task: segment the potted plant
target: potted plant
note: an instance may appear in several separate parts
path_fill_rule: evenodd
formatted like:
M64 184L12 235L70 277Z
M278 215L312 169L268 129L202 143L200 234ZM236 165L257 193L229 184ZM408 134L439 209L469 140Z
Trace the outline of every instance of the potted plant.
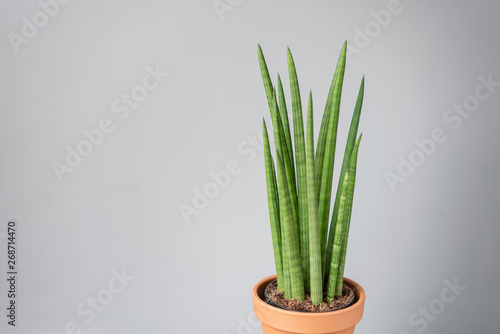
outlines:
M263 121L264 152L268 203L276 270L276 275L261 280L253 289L254 311L261 323L264 334L285 333L352 333L363 314L365 295L363 288L355 282L344 277L344 270L355 182L358 151L361 139L357 134L364 93L364 77L362 82L352 118L330 220L334 159L342 89L346 59L346 44L344 42L332 81L322 119L317 145L314 148L313 109L312 92L309 93L305 130L302 112L302 103L294 60L288 48L287 55L291 95L292 121L293 131L291 131L281 78L277 76L277 87L273 86L260 44L257 51L272 122L276 155L273 159L266 125Z

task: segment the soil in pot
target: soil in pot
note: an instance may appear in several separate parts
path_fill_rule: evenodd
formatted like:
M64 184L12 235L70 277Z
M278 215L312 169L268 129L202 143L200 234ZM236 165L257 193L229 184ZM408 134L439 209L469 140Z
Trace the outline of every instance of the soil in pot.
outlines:
M315 306L311 301L310 294L306 292L305 300L300 302L292 299L286 299L283 292L278 291L277 281L272 281L266 289L266 297L268 300L268 304L290 310L302 312L309 312L313 313L334 311L342 309L354 303L355 296L351 287L344 283L342 292L342 296L336 297L331 303L325 302Z

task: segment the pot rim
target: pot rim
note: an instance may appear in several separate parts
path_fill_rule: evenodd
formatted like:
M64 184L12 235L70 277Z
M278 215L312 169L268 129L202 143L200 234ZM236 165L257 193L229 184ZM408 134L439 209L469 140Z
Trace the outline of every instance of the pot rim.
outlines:
M276 275L271 275L259 281L254 287L252 291L253 298L255 302L260 304L261 307L275 313L286 315L291 315L302 318L326 318L334 316L339 316L345 313L354 311L356 309L364 307L365 297L365 291L358 283L344 276L344 281L350 285L355 295L355 302L349 306L338 310L326 312L300 312L293 310L282 309L269 304L259 295L258 291L264 283L267 286L271 282L276 279Z
M275 307L295 312L316 313L324 313L333 312L347 308L355 304L357 300L356 295L352 286L344 281L345 286L352 292L352 296L349 302L345 305L339 308L332 310L321 312L310 312L298 310L291 309L281 305L272 300L268 295L268 290L270 285L277 281L276 279L268 283L264 291L264 295L267 303Z

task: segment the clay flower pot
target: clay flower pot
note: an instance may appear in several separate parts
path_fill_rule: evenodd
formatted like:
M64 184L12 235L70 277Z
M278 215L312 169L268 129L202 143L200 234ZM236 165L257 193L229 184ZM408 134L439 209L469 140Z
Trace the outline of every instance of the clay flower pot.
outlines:
M352 286L355 293L355 302L349 307L336 311L317 313L310 313L284 310L270 305L265 302L264 292L268 284L276 279L276 274L264 279L257 283L253 289L253 295L254 313L261 323L262 329L264 334L289 334L293 333L302 334L350 334L354 333L355 326L361 319L363 314L365 298L365 293L362 287L358 284L350 279L344 278L345 282Z

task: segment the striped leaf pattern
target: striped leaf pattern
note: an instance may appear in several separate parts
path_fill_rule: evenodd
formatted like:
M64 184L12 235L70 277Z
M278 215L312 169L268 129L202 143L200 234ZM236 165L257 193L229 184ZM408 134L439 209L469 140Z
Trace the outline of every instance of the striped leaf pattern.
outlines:
M292 208L298 231L298 208L295 175L293 160L293 153L291 150L291 145L286 144L286 136L282 120L282 113L280 113L276 97L276 93L273 87L265 59L261 48L259 44L258 49L259 64L270 111L273 125L276 150L278 152L283 156L286 169L286 174L289 179L288 181L292 203ZM286 117L286 123L288 124L288 117ZM287 126L288 130L289 132L289 124ZM285 108L287 107L283 104Z
M308 212L309 244L310 274L310 287L311 301L317 305L323 301L323 280L321 260L320 237L318 214L316 182L314 159L314 140L313 117L313 113L312 92L309 96L307 119L306 157Z
M336 79L338 75L339 70L339 66L337 65L330 87L325 107L319 134L316 152L315 161L315 168L317 172L323 169L324 156L325 152L325 146L327 135L328 130L329 118L331 112L333 101L334 92ZM318 192L321 181L322 173L316 173L316 181ZM341 53L345 51L347 45L344 43ZM339 63L341 60L339 58ZM319 192L318 197L319 199Z
M307 190L306 169L305 142L302 109L299 85L294 61L290 50L288 48L287 55L290 82L290 86L292 101L293 123L296 162L298 201L299 215L300 250L303 272L307 290L309 287L309 258L308 217Z
M344 177L343 190L341 195L338 216L338 222L335 227L335 235L333 243L333 247L331 259L330 271L328 283L327 288L327 293L326 298L329 303L334 299L336 289L337 277L338 267L339 269L340 255L341 247L343 239L344 223L347 216L347 207L348 187L347 187L349 180L349 173L347 172Z
M277 273L278 290L284 291L283 272L282 250L281 233L279 210L279 205L276 175L273 158L272 158L267 128L265 121L263 119L263 139L264 147L265 165L266 179L268 203L272 237L275 262Z
M332 251L330 271L328 282L327 295L327 300L332 301L334 296L341 295L342 291L343 275L344 272L347 241L350 225L350 221L354 191L356 170L358 150L362 135L360 136L356 143L350 160L348 169L345 174L343 181L337 221L335 227L335 231Z
M259 64L272 121L275 149L275 162L273 159L267 127L263 121L263 136L267 195L275 261L279 290L284 292L287 299L303 300L306 293L310 293L313 304L323 303L324 292L329 301L341 294L354 189L358 151L361 136L356 140L363 98L364 83L363 79L352 119L341 171L330 227L330 233L328 233L335 152L341 97L345 68L347 44L342 47L326 103L316 149L314 141L313 102L311 91L309 95L305 130L302 111L301 96L295 63L291 51L287 49L287 59L289 76L293 127L292 134L281 77L277 75L277 89L274 88L261 47L258 47ZM323 292L324 282L327 288Z
M350 161L351 153L355 144L359 123L363 101L364 93L364 77L362 78L357 100L352 118L344 155L343 163L341 168L340 177L340 181L338 185L330 227L327 248L326 269L326 273L329 274L329 267L331 260L330 256L332 251L334 236L336 221L338 214L340 195L342 191L343 179L347 170ZM325 277L326 280L329 277Z
M279 109L284 131L285 139L291 163L293 174L295 178L295 168L293 162L294 160L292 146L292 142L290 128L288 115L285 97L281 79L278 73L277 79L278 83L278 93Z
M278 189L280 201L280 213L283 217L283 224L285 243L284 255L287 259L289 273L291 284L292 296L294 299L299 301L304 300L305 296L304 291L304 284L297 237L296 230L292 217L291 201L289 194L289 189L287 183L287 178L284 171L285 167L279 152L277 156L278 174Z
M342 88L345 68L346 54L346 44L343 45L336 70L337 74L335 82L329 119L325 145L325 153L322 170L317 171L322 173L319 194L319 218L320 226L321 250L323 265L325 267L326 259L326 247L327 241L328 225L330 210L334 163L338 123Z
M273 121L276 149L277 154L279 153L283 158L284 165L285 169L285 174L287 178L287 183L289 190L289 194L291 201L292 213L293 219L295 223L296 233L299 233L299 220L297 192L296 188L295 177L293 171L293 162L290 157L286 143L285 137L276 99L276 95L273 90L272 102L273 108L271 111Z
M361 133L353 149L350 160L348 170L350 175L347 192L347 215L344 228L344 234L342 240L341 252L340 253L339 267L337 275L337 281L335 295L340 295L342 292L342 283L344 275L345 263L350 226L350 222L352 211L353 198L354 196L355 180L357 165L358 150L362 136Z

